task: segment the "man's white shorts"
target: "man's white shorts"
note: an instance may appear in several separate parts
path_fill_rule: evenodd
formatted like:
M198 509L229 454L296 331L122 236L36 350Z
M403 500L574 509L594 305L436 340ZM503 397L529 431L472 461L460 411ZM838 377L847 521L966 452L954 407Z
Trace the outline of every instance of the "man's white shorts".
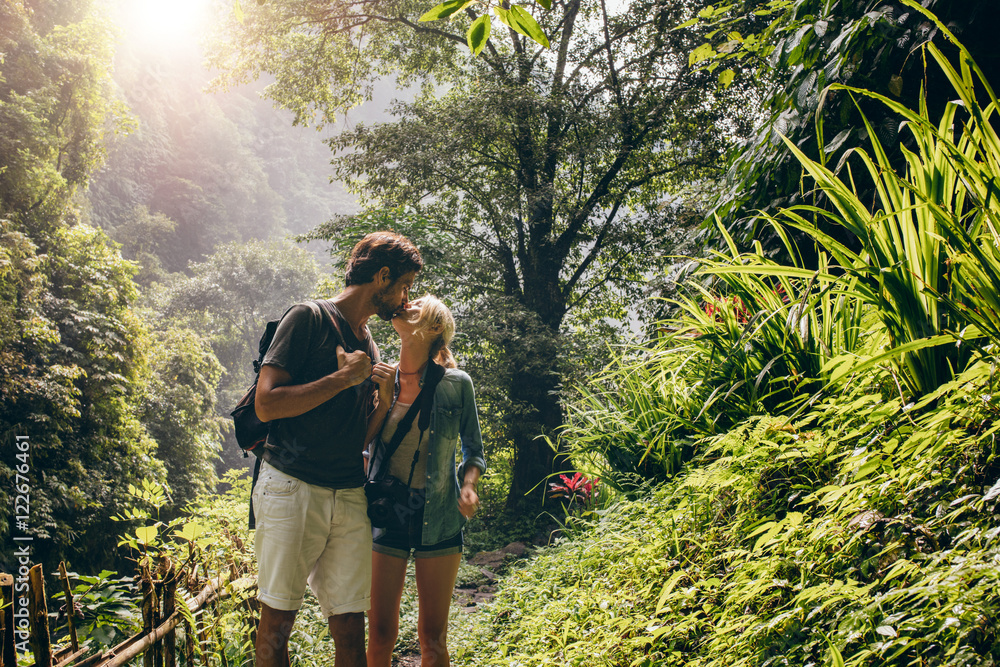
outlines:
M258 599L273 609L291 611L301 607L307 581L318 601L325 616L368 611L370 603L372 535L367 513L367 502L363 487L337 490L308 484L282 472L263 462L252 496L256 521L255 549L258 565Z

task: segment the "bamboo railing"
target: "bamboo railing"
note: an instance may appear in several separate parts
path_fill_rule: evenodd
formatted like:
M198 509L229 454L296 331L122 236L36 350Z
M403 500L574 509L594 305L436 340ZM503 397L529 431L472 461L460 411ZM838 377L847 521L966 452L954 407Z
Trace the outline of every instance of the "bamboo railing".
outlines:
M194 665L194 640L204 643L206 635L204 610L237 591L248 592L256 586L255 576L231 580L230 575L220 575L203 583L197 593L182 602L188 613L177 607L177 592L183 570L173 566L166 558L160 560L154 577L147 567L142 567L138 580L142 594L141 603L143 630L111 648L95 651L77 636L72 588L64 563L58 567L67 616L68 643L60 647L53 647L41 564L31 567L26 576L16 579L8 574L0 574L0 591L3 599L0 607L0 667L120 667L143 655L143 667L176 667L176 628L183 623L187 639L185 659L186 665ZM18 647L30 647L34 660L33 665L18 666ZM254 618L256 610L251 601L243 604L247 614Z

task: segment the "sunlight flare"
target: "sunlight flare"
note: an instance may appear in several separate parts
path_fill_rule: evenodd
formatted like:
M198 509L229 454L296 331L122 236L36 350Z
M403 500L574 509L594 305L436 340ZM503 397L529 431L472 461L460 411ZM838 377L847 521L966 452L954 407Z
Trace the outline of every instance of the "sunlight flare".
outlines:
M183 44L187 44L200 38L206 28L210 14L210 0L172 0L168 2L161 0L130 0L122 5L123 27L131 39L151 47L166 48Z

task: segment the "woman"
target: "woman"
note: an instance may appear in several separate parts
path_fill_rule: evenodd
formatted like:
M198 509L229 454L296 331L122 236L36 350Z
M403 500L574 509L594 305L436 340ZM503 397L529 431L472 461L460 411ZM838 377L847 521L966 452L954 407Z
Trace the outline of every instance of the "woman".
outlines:
M418 628L422 667L450 665L446 639L449 610L462 552L462 526L478 509L477 482L486 467L472 381L465 372L458 370L448 347L454 333L455 322L447 306L431 295L412 302L391 321L402 341L398 367L379 363L373 370L373 378L379 385L379 403L392 403L372 452L372 477L388 464L387 472L409 486L416 499L403 528L373 529L371 608L369 615L368 667L389 667L399 628L399 609L409 555L414 555L419 607ZM417 397L429 369L434 363L446 369L434 391L428 431L421 433L419 419L415 419L388 462L382 459L399 423ZM463 461L456 471L456 448L460 440Z

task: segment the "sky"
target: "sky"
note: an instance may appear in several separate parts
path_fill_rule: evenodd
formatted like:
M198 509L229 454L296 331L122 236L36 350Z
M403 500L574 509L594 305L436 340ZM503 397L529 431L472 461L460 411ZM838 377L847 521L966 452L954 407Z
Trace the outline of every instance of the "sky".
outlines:
M136 0L121 0L114 5L116 19L127 40L146 49L162 52L197 50L199 41L205 34L210 23L212 0Z

